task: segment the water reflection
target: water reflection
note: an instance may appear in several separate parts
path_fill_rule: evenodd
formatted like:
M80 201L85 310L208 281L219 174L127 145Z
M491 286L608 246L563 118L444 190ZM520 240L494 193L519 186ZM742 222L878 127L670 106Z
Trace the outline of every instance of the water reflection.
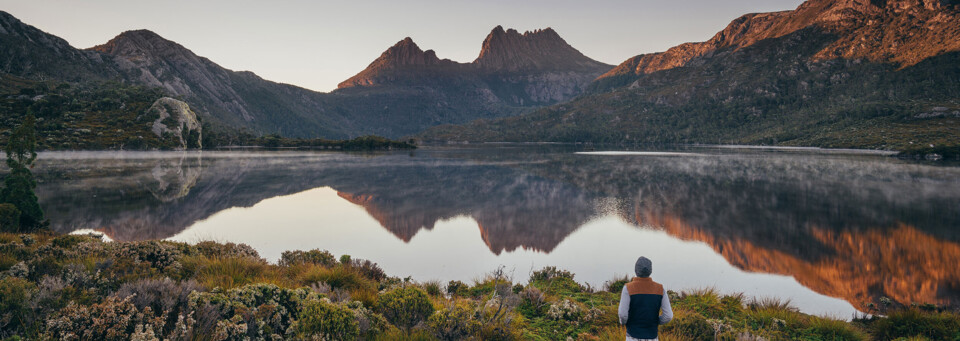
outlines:
M905 304L917 301L960 306L960 231L960 169L908 163L877 156L793 152L698 149L681 153L642 154L574 153L570 150L539 147L435 148L410 153L361 155L281 152L272 153L136 154L42 154L37 171L42 183L37 191L56 231L66 232L87 227L103 231L116 240L166 239L233 207L251 207L265 200L323 187L333 188L339 200L354 204L402 243L410 243L421 231L433 231L441 221L473 221L489 254L500 261L518 255L553 254L560 244L577 240L576 230L611 217L629 225L663 232L675 239L705 243L730 264L744 271L790 276L817 293L844 299L860 309L884 296ZM610 263L598 245L582 250L583 263ZM343 253L373 258L359 251L372 238L354 240L352 245L315 245L322 248L344 247ZM276 226L262 226L272 231L286 231L280 215ZM231 240L228 228L211 238ZM698 284L693 273L676 277ZM262 215L280 208L253 208ZM326 213L336 219L338 210ZM291 233L309 233L292 228Z

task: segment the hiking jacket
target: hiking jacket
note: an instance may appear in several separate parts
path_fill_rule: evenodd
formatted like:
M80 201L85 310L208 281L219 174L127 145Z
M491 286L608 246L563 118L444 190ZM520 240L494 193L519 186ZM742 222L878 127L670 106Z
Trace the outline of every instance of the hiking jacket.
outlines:
M663 286L649 278L635 277L623 287L618 311L620 322L626 326L628 336L637 339L658 339L658 326L667 323L673 318L673 314L668 295Z

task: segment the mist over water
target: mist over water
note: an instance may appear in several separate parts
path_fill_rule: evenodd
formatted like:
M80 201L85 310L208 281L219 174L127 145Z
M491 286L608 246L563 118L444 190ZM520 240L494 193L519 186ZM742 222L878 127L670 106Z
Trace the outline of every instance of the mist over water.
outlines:
M166 239L189 242L208 240L248 243L273 262L284 250L317 248L378 262L390 275L425 280L470 280L503 265L521 282L533 271L549 264L573 271L578 281L598 286L615 276L628 274L636 257L643 254L654 260L654 278L674 290L714 287L722 291L789 298L805 312L846 317L885 296L901 303L960 305L960 229L960 168L948 165L911 162L856 152L695 147L666 150L595 152L567 146L499 145L476 147L428 147L412 152L354 154L294 151L158 152L137 153L77 152L42 153L36 169L40 202L58 233L91 228L119 241Z

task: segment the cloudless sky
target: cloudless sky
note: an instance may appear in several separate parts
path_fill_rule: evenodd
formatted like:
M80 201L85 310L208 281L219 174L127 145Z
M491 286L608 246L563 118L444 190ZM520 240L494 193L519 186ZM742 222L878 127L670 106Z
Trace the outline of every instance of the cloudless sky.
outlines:
M552 27L571 45L593 59L615 65L637 54L661 51L681 43L707 40L741 14L795 9L802 0L659 0L604 0L582 1L556 0L482 0L478 1L436 0L403 1L393 0L353 0L331 1L301 0L167 0L158 1L124 0L0 0L0 9L10 13L26 23L65 39L75 47L86 48L101 44L125 30L149 29L229 69L253 71L265 79L296 85L319 91L331 91L340 82L362 70L388 47L409 35L423 50L434 49L439 57L468 63L478 56L483 38L497 25L524 31Z

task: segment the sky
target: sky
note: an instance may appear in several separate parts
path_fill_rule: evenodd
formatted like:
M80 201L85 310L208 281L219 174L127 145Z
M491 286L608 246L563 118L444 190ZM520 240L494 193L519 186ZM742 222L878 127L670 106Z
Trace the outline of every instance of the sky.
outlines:
M615 65L637 54L663 51L681 43L707 40L741 14L795 9L802 0L676 0L672 1L630 0L485 0L481 1L435 0L402 1L378 0L319 1L315 0L175 0L153 1L130 0L0 0L0 8L26 23L67 40L73 47L86 48L101 44L126 30L149 29L228 69L253 72L266 79L326 92L335 89L338 83L361 71L385 50L405 37L411 37L423 50L434 49L439 57L468 63L478 56L483 39L497 25L522 31L552 27L571 45L592 59Z

